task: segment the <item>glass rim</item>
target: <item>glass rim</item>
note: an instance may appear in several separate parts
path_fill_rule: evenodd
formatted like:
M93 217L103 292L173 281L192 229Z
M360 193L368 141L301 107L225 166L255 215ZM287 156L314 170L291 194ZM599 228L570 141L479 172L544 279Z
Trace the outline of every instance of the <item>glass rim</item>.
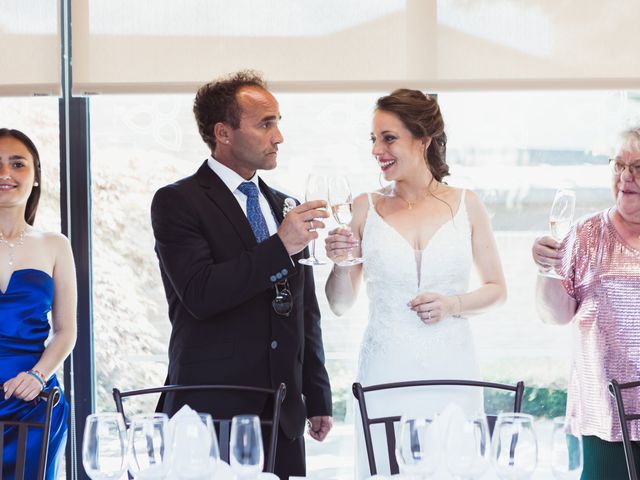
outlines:
M169 418L167 414L163 412L155 412L151 413L141 413L135 414L130 417L131 422L133 422L137 420L156 419L163 419L167 421L169 420Z
M497 420L501 419L502 418L525 419L533 421L534 419L533 415L525 413L519 412L500 412L499 414L498 412Z
M249 422L249 421L253 422L257 420L259 423L260 419L261 418L257 415L253 414L239 414L241 415L236 415L232 417L232 423L235 422Z
M105 418L103 419L118 418L124 420L123 414L119 412L96 412L88 415L86 418L88 420L92 418Z

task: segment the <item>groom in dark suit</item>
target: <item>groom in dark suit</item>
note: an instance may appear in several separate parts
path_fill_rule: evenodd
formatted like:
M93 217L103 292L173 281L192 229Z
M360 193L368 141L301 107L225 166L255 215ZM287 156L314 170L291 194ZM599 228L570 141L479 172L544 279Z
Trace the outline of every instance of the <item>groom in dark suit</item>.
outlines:
M157 190L152 203L151 216L162 278L167 298L172 329L169 348L168 384L231 384L275 388L283 381L288 389L282 410L276 461L276 474L285 480L291 475L305 476L303 432L306 418L311 437L322 442L332 426L330 385L325 366L319 314L311 268L297 264L309 242L318 236L314 229L325 226L320 219L328 217L322 201L307 202L292 209L284 217L286 195L271 188L258 177L257 170L276 168L278 145L284 141L279 128L279 105L260 77L251 71L244 71L204 85L198 90L193 108L200 134L210 148L212 154L193 175ZM220 417L255 412L258 400L246 397L221 399L198 394L161 397L159 408L172 415L184 404Z

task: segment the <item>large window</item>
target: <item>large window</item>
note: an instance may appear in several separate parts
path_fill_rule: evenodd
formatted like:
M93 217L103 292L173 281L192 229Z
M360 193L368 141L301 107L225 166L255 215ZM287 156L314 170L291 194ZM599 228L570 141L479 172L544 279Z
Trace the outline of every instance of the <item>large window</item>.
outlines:
M484 199L492 219L509 287L509 299L504 306L471 319L483 374L487 379L509 382L524 380L529 388L525 408L542 418L562 414L569 366L571 327L561 328L544 325L536 318L534 299L535 270L530 251L533 238L546 232L548 211L556 187L571 187L577 190L578 215L594 212L612 203L605 157L616 133L640 111L633 95L619 92L498 92L490 93L446 93L438 95L449 134L448 157L452 174L448 183L473 189ZM156 96L100 96L91 98L95 339L99 410L112 409L111 387L131 388L162 384L166 370L166 352L170 325L155 255L149 219L149 204L156 188L194 172L209 153L199 137L191 111L192 95L160 95ZM278 93L285 141L281 148L278 169L261 174L275 187L303 199L304 177L310 172L347 175L356 193L379 188L378 167L371 157L369 137L372 110L378 93ZM308 440L308 465L313 478L349 478L352 474L352 423L354 419L351 391L361 334L366 323L368 303L364 289L356 305L342 318L335 317L328 308L323 289L330 267L314 268L323 321L324 341L334 394L335 429L323 444ZM539 422L545 436L548 422ZM138 407L150 410L152 403ZM322 241L317 251L323 254Z

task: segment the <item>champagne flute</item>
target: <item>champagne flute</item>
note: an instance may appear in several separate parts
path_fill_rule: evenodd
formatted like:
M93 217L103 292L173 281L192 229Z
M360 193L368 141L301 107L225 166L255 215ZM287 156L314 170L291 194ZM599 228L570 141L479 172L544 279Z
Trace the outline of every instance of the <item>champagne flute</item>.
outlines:
M574 191L569 189L559 189L556 193L551 208L549 218L549 224L552 237L558 242L562 241L569 231L574 217L576 196ZM548 271L540 273L546 277L562 279L553 268Z
M502 479L509 480L530 478L537 466L538 446L532 415L517 413L500 413L496 422L492 439L492 462L498 476Z
M144 414L133 416L129 432L129 472L137 479L161 479L167 475L169 463L168 458L168 416L162 413Z
M579 480L583 469L583 458L582 437L573 435L568 431L566 417L558 417L553 420L554 423L552 437L552 459L551 466L554 477L559 480Z
M575 209L575 202L576 198L574 190L564 189L560 189L556 192L551 209L549 219L550 228L552 236L555 240L560 241L568 234L572 223Z
M427 478L437 470L440 460L439 437L436 424L433 419L425 417L403 416L400 421L400 429L396 443L396 457L401 473L423 478Z
M98 413L87 416L83 437L82 452L83 465L88 476L93 480L119 480L126 471L127 438L126 429L122 415L118 413Z
M264 452L262 440L260 418L255 415L240 415L233 417L232 422L230 436L230 463L232 471L236 474L238 478L257 478L263 468L264 460Z
M327 193L327 181L324 175L310 174L307 179L305 194L305 201L320 200L326 201ZM311 257L299 260L300 264L312 266L324 265L326 262L318 259L315 254L316 239L311 241L310 253Z
M328 193L330 207L334 218L340 226L350 229L349 225L352 219L352 194L348 180L345 176L331 177L329 182ZM353 257L352 249L349 249L346 259L335 263L340 266L349 266L359 264L363 262L363 258L359 257Z
M447 434L445 457L448 470L456 479L469 480L480 478L489 467L491 460L489 427L484 413L478 416L450 422Z
M197 416L186 416L175 419L171 449L171 473L170 478L187 479L200 479L204 477L210 477L214 474L220 455L215 429L211 415L207 413L198 413Z

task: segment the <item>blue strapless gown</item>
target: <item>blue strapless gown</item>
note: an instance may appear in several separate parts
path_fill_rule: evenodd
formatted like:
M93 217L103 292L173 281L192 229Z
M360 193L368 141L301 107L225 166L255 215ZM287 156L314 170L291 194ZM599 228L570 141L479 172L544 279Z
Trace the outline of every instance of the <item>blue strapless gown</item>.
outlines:
M0 384L16 376L19 372L31 369L38 361L44 350L44 343L48 336L50 328L47 317L52 305L54 290L53 279L45 272L33 269L24 269L14 271L5 293L0 292ZM58 462L64 453L67 436L67 422L69 407L65 399L61 398L52 415L46 479L53 480L57 478ZM41 401L35 402L26 402L12 397L6 401L0 394L0 418L7 420L20 420L43 421L45 414L45 403ZM4 458L3 479L14 480L17 442L17 429L6 429L4 437ZM26 479L31 480L36 478L41 439L41 430L29 430L26 469ZM47 391L54 386L60 386L54 374L47 382Z

